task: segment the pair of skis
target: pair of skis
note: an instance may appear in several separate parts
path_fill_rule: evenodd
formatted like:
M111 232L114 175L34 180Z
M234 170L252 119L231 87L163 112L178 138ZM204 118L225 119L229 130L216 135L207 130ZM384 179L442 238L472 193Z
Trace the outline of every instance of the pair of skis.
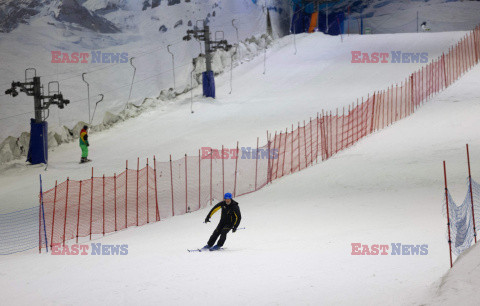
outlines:
M187 249L188 252L198 252L215 251L220 251L226 249L224 248L212 249L213 247L212 248L208 248L204 247L205 248L197 249ZM240 228L237 228L237 230L242 230L246 228L244 227Z
M219 251L224 250L224 248L220 248L213 250L215 249L209 248L204 248L200 249L187 249L188 252L200 252L215 251Z

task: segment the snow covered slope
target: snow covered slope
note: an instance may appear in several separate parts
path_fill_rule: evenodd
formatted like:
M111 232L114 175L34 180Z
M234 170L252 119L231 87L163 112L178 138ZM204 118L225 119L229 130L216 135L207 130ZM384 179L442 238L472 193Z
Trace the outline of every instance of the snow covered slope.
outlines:
M241 146L255 146L258 135L265 144L265 131L283 130L301 120L307 120L323 109L334 111L337 106L341 108L374 91L384 89L395 82L400 83L412 72L421 67L421 63L397 64L351 64L351 51L358 50L365 52L389 52L396 49L405 52L429 52L429 59L434 59L463 36L464 32L358 36L345 37L343 44L339 38L318 34L297 36L297 54L295 55L291 37L285 37L267 52L266 72L264 76L263 57L259 57L234 69L233 74L233 90L230 95L230 74L225 74L217 79L217 100L207 100L197 96L193 102L194 115L190 111L190 94L180 96L174 101L146 112L134 119L123 122L108 130L90 136L90 153L96 173L110 175L124 168L125 160L145 159L156 155L158 161L167 161L170 153L177 159L186 153L190 156L198 154L198 149L204 146L218 148L222 145L233 148L238 140ZM50 164L47 173L39 166L25 166L23 162L17 161L2 166L0 198L10 200L0 207L0 211L10 211L36 205L36 196L38 192L38 173L43 175L45 189L51 188L57 180L62 181L69 177L73 179L83 179L90 176L90 168L83 165L78 165L79 153L78 143L74 142L60 146L50 154Z
M8 304L57 303L77 305L92 304L139 304L264 305L320 304L325 305L394 305L417 304L431 300L429 286L448 270L448 245L445 239L445 220L441 212L443 192L442 160L447 159L450 187L454 197L463 195L466 169L464 144L470 142L474 175L480 173L480 135L477 131L480 108L477 86L480 75L480 68L476 67L458 82L417 111L414 115L364 139L355 146L318 165L279 180L261 191L239 198L245 229L229 235L225 251L214 253L187 253L185 249L203 246L214 226L202 224L207 211L200 211L96 239L93 243L112 244L128 244L128 256L64 256L38 255L35 251L0 258L0 285L3 289L2 300ZM352 256L351 243L376 244L428 244L428 255L386 256ZM204 105L202 111L208 108L223 109L223 105ZM182 120L184 112L178 109L177 114Z
M478 290L480 283L480 273L478 273L480 250L479 245L475 245L462 254L456 262L453 268L446 273L441 279L432 286L431 291L431 295L425 301L425 305L453 305L457 304L466 305L474 305L478 304Z

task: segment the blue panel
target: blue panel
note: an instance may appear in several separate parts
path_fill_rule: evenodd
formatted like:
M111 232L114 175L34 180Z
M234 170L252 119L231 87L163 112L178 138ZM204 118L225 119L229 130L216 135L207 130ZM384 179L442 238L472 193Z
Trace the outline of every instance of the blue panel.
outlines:
M203 87L203 96L215 98L215 86L214 75L213 71L207 71L202 73Z
M33 164L47 163L48 159L48 122L36 123L34 119L31 119L31 131L29 148L27 157L27 161Z

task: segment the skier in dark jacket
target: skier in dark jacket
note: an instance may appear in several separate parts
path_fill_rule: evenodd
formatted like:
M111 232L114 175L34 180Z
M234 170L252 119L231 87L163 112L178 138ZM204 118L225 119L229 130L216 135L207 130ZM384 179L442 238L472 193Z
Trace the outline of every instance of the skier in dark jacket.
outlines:
M221 248L224 244L226 240L227 233L231 230L235 233L241 221L241 215L239 207L237 202L232 199L232 193L226 193L224 197L224 201L220 202L213 207L205 219L205 223L210 222L210 218L219 210L221 209L221 218L219 223L217 227L212 234L207 244L203 249L217 250ZM220 238L215 246L214 245L220 235Z

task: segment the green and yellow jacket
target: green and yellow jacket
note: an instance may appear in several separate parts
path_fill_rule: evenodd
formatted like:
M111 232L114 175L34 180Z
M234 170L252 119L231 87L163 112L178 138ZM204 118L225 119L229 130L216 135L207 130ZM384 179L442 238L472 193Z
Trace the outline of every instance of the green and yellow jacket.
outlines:
M82 145L89 146L88 137L87 131L84 129L82 129L80 133L79 143L82 147Z

